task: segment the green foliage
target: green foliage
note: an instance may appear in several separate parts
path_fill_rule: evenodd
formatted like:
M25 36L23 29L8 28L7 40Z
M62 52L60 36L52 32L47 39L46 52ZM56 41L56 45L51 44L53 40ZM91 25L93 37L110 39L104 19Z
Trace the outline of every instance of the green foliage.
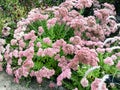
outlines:
M97 0L102 3L108 2L106 3L114 3L115 0Z
M58 5L64 1L66 0L43 0L43 4L46 4L50 6L57 5Z
M57 23L54 25L56 26L54 26L49 29L47 27L47 21L46 20L42 21L41 21L37 20L39 21L34 22L28 26L28 28L29 26L28 31L31 30L35 30L36 34L39 34L37 33L38 31L38 27L41 26L43 27L44 31L44 33L40 36L37 38L41 41L40 39L44 37L49 37L52 41L53 42L57 41L55 40L63 39L67 42L68 42L70 37L73 36L74 36L74 30L64 24L61 24L61 25Z
M0 24L0 33L1 31L3 28L3 27L7 25L13 29L15 29L12 27L16 27L16 22L20 20L21 18L21 17L25 16L27 12L25 11L24 7L21 6L18 0L1 0L0 3L0 9L1 7L0 14L0 19L1 17Z

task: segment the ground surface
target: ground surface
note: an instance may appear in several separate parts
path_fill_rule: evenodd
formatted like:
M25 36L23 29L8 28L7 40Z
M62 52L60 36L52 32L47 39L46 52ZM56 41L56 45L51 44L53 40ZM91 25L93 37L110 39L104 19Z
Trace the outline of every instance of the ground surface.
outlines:
M26 83L24 80L21 84L17 84L13 82L13 77L8 75L4 72L0 72L0 90L66 90L62 87L56 87L51 89L48 87L48 83L50 82L46 81L42 83L44 84L40 85L35 82L37 81L33 81L29 86L30 87L26 87Z

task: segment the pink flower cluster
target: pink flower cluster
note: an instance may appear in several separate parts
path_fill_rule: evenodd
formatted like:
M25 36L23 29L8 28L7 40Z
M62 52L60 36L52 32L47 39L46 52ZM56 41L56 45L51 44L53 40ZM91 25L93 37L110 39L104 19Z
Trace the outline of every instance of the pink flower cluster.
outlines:
M88 48L81 48L81 49L77 51L75 56L74 57L73 61L78 61L84 64L87 64L93 66L97 66L99 61L98 56L97 58L97 53L95 51L91 50Z
M98 90L98 86L101 81L102 80L98 78L94 78L96 79L92 82L91 86L91 90ZM102 90L108 90L106 87L106 85L107 84L103 83L102 88Z
M62 72L57 78L57 85L60 86L62 85L62 81L65 77L66 78L70 79L71 77L71 70L70 69L66 69L63 71Z
M37 78L37 82L40 83L42 82L42 78L46 78L45 77L49 79L51 79L49 78L55 74L55 71L53 69L51 70L45 67L43 67L38 71L32 71L30 74L31 77L35 76Z
M2 63L4 59L6 63L7 61L6 72L10 75L14 74L15 76L14 81L18 83L22 76L27 77L28 77L29 74L31 77L35 76L37 80L38 83L42 83L43 78L48 78L48 79L55 74L55 70L53 69L49 69L44 66L39 70L37 71L33 71L34 66L36 59L35 61L34 57L40 58L38 57L45 57L54 58L55 62L57 62L59 67L61 68L61 72L59 76L58 74L57 81L57 85L60 86L62 85L62 80L66 78L69 79L71 78L72 70L76 71L77 70L80 63L92 66L98 66L99 62L98 53L102 53L109 52L109 53L113 50L120 47L114 47L110 48L111 44L109 44L109 38L106 42L106 36L108 36L112 33L116 31L115 27L117 23L115 21L108 18L111 15L115 15L114 6L107 3L106 3L102 5L103 9L99 9L99 6L96 0L67 0L61 4L57 7L53 7L52 9L54 14L54 18L47 18L50 17L46 14L41 12L41 10L37 8L30 11L29 14L26 19L23 19L17 23L17 27L14 32L13 38L11 39L10 44L4 45L6 44L5 40L1 39L0 40L0 71L2 71L3 70ZM62 25L60 24L65 24L74 30L74 36L70 37L68 42L63 39L61 39L54 41L49 37L48 36L44 36L44 30L42 26L40 26L36 29L39 31L34 30L30 30L28 29L28 25L38 20L46 20L48 29L49 29L55 25L56 23ZM96 7L94 11L94 16L91 16L85 17L80 14L74 8L74 7L80 10L84 9L86 7L91 7L92 3L96 3ZM109 57L108 57L104 59L104 63L109 65L112 66L115 64L114 61L117 60L120 55L120 53L116 53ZM92 82L91 86L91 90L98 90L98 83L102 80L97 78ZM87 87L88 85L88 81L86 77L84 77L80 82L83 87ZM14 60L16 60L18 64L19 65L13 66L12 65ZM107 90L105 82L102 87L102 90ZM120 69L120 62L118 61L116 68ZM7 36L9 34L8 32L3 36ZM50 87L54 87L53 83L52 85L51 83ZM106 48L103 47L106 46ZM77 88L74 89L77 90Z

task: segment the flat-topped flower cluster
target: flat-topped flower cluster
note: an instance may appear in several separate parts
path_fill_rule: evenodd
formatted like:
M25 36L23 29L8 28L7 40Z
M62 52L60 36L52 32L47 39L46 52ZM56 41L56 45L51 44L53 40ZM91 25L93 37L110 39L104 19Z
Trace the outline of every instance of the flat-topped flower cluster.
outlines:
M71 79L73 73L78 71L80 68L84 69L83 64L87 69L90 65L90 70L86 71L85 76L81 76L79 83L82 87L83 90L91 85L91 90L98 90L100 87L103 90L108 90L106 85L104 81L109 77L107 77L103 80L105 74L112 74L108 71L101 68L105 65L108 67L112 67L117 70L120 70L120 63L119 59L120 55L119 49L120 39L119 35L117 36L110 37L111 34L116 32L118 28L119 24L114 20L109 18L116 15L114 6L110 4L106 3L100 5L97 0L67 0L62 3L58 6L50 8L47 8L44 12L38 8L32 9L28 14L27 18L23 19L17 23L17 27L14 31L13 35L9 41L6 39L0 39L0 72L5 67L6 71L9 75L14 75L14 81L18 83L22 77L36 77L38 83L42 82L43 78L48 78L55 77L58 86L61 86L64 79ZM90 72L96 69L100 69L101 71L99 77L95 77L92 82L88 76ZM86 17L81 12L84 8L88 8L93 6L94 14ZM74 90L80 89L80 87L74 87ZM9 32L9 29L8 32L3 32L4 34ZM114 52L116 48L118 51ZM100 55L104 55L101 58ZM106 72L103 75L102 72ZM91 83L89 86L89 81ZM99 86L99 81L101 83Z

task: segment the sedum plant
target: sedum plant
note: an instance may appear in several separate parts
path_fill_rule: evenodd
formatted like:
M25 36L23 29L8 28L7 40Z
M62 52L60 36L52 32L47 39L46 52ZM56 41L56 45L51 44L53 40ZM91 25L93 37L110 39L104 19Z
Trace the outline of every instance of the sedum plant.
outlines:
M106 3L102 4L100 9L100 3L96 0L66 0L66 1L55 7L45 9L44 12L38 8L33 9L29 12L27 17L22 19L21 21L17 22L17 27L12 34L10 38L0 40L1 53L0 60L0 68L1 72L4 68L8 74L14 76L14 80L17 84L23 77L36 77L37 82L41 84L44 78L46 78L56 82L57 86L63 85L69 90L98 90L108 90L108 88L113 89L117 88L119 89L118 85L119 81L115 81L114 78L120 78L116 76L119 75L120 65L119 60L120 56L119 49L120 49L119 44L119 35L117 36L110 37L111 34L116 32L118 28L119 24L114 20L110 19L110 17L114 17L116 15L114 6L110 4ZM94 14L90 16L84 16L84 9L92 6L94 4ZM112 76L114 81L109 80ZM111 83L113 83L114 87L111 86ZM7 32L2 32L5 33Z

